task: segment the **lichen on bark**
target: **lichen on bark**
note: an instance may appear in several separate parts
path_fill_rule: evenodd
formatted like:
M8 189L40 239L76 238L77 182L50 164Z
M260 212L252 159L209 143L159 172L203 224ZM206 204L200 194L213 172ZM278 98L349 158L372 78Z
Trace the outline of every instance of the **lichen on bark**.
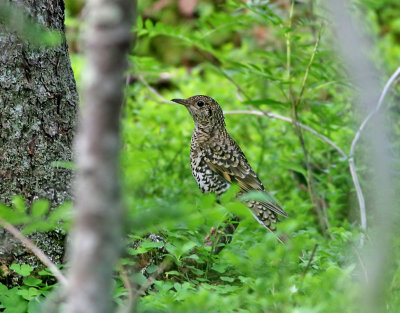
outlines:
M78 97L65 39L60 45L52 47L33 47L0 21L0 188L0 202L9 204L14 195L22 195L26 200L28 205L38 198L47 198L53 207L70 199L71 182L72 174L70 170L54 167L52 161L72 161L72 142L78 103ZM18 6L35 21L47 29L57 30L64 34L64 6L62 1L27 0L18 2ZM7 267L13 263L26 263L35 267L39 266L39 261L4 230L0 228L0 263L3 275L0 279L7 282ZM60 230L45 234L35 234L30 237L57 264L62 261L64 250L63 246L64 235Z

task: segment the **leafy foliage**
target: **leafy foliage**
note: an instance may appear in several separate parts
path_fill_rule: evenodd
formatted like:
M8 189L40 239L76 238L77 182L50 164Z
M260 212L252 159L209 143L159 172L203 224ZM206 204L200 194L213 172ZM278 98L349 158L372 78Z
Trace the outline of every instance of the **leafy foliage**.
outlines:
M139 300L138 312L257 312L261 311L284 312L358 312L360 308L355 300L359 295L362 267L358 262L358 212L346 160L335 150L312 134L304 132L305 147L308 151L318 200L328 221L326 230L316 215L314 206L307 191L308 175L303 150L292 125L281 121L248 115L226 115L227 128L240 145L262 180L289 214L290 218L281 222L276 235L286 239L284 246L271 234L260 228L243 205L235 201L234 194L227 195L221 204L216 204L214 196L201 194L191 176L188 159L192 121L185 109L165 100L198 94L205 94L217 99L225 111L254 109L292 117L293 103L299 103L299 120L332 140L347 154L354 134L354 123L351 107L354 93L332 48L333 38L327 27L323 11L314 12L301 3L294 5L292 16L289 8L266 1L229 1L223 4L201 3L195 13L198 17L184 22L176 22L180 17L169 14L140 15L137 25L138 42L130 59L133 65L130 74L139 79L127 88L126 110L123 126L124 149L122 153L126 201L132 217L131 230L142 235L162 229L163 242L154 242L144 239L141 245L130 252L134 256L163 253L172 264L155 282L146 295ZM219 256L210 255L210 247L204 247L204 238L211 227L221 225L230 212L238 213L243 219L231 242ZM400 294L390 287L387 294L398 299ZM153 274L157 267L150 265L150 273L142 268L146 276ZM360 167L359 171L363 176L368 169ZM390 305L388 311L395 312L396 305ZM372 13L371 9L363 4L362 9ZM151 9L150 5L142 8L142 13ZM142 277L140 285L147 280Z
M64 203L51 210L50 209L50 205L48 201L44 199L39 199L33 202L32 206L28 209L25 204L25 200L20 196L15 196L12 201L12 206L11 208L0 203L0 217L12 224L17 225L22 227L22 234L27 235L39 231L45 232L56 229L68 230L71 219L70 211L71 203L69 202Z
M20 265L18 264L14 264L9 267L23 277L22 283L17 287L9 289L4 285L0 283L0 309L6 313L23 313L21 312L36 313L43 312L42 310L44 301L54 287L53 281L50 281L46 278L53 275L49 271L45 270L38 272L37 277L28 276L35 270L27 264Z
M189 17L185 17L174 2L159 10L155 1L139 1L140 11L136 27L137 43L129 59L132 65L128 74L122 130L123 140L121 163L124 182L124 200L129 213L126 255L121 260L121 273L132 268L136 271L132 278L143 291L136 306L139 312L361 312L358 302L364 274L357 247L360 234L358 226L358 209L346 159L328 144L313 134L303 131L318 203L323 213L323 222L319 218L308 191L309 179L304 152L292 124L265 116L226 114L227 128L242 148L253 167L271 193L283 206L290 217L279 222L277 234L268 233L254 220L249 211L235 196L237 189L233 188L217 201L215 195L202 195L191 175L189 161L190 139L193 123L184 108L167 100L201 94L213 96L225 110L256 110L293 118L293 104L298 103L299 121L332 140L347 154L356 128L351 106L355 93L333 48L334 43L324 11L299 1L292 6L276 1L229 1L199 1ZM399 45L398 29L399 19L391 8L399 8L395 0L376 1L356 1L355 15L367 17L366 27L377 39L378 66L391 73L398 65ZM47 202L39 199L28 210L22 199L16 197L11 208L0 205L0 216L23 229L24 233L60 227L57 220L68 219L65 206L49 212ZM32 270L25 265L14 265L10 268L24 277L22 286L8 290L0 284L0 302L6 312L35 312L50 288L40 278L28 276ZM218 255L211 254L213 247L203 245L211 227L219 227L232 214L240 216L241 221L231 243ZM387 312L398 312L400 308L399 240L395 239L389 282L383 292ZM78 3L71 1L67 15L72 64L79 85L83 71L83 61L77 50L76 33L80 26ZM123 306L128 291L123 281L125 275L115 276L114 301ZM369 170L359 162L358 171L363 177ZM53 165L70 168L74 165L60 161ZM369 184L363 183L363 189L368 193ZM398 117L398 109L391 107L392 112ZM154 282L146 286L154 275ZM364 153L361 148L356 158Z

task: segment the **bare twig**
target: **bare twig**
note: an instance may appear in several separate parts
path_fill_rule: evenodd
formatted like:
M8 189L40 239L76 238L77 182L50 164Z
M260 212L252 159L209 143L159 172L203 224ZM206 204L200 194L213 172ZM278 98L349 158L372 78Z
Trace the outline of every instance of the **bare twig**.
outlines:
M212 58L208 57L205 53L203 53L200 47L196 47L198 48L197 52L207 61L219 72L230 82L236 87L237 94L241 99L240 93L248 100L252 99L251 98L232 77L228 74L220 67L219 62L220 62L216 55L211 55L214 57Z
M362 24L352 16L349 9L350 1L346 0L324 1L324 3L332 14L334 20L331 24L335 31L336 45L341 53L349 76L353 83L359 91L354 101L355 113L363 117L359 120L365 120L364 115L365 110L376 112L371 114L375 120L366 129L365 125L371 117L361 124L364 130L369 133L365 138L366 149L364 155L368 163L370 175L368 183L370 188L368 196L370 203L369 207L373 214L374 231L370 241L361 254L368 274L368 284L365 279L361 286L362 298L357 303L362 311L367 313L387 311L386 293L390 275L396 271L391 261L393 257L394 231L397 225L398 217L397 213L399 197L393 175L396 169L394 158L388 150L390 140L387 134L388 130L384 114L378 110L381 105L390 85L394 81L396 74L386 85L382 93L379 89L381 73L376 70L375 65L367 56L372 47L368 44L369 40L361 34Z
M245 114L252 115L265 116L277 119L282 120L289 123L294 123L294 121L290 118L273 113L254 110L235 110L233 111L226 111L225 110L224 115L238 114ZM315 135L335 149L343 158L347 158L347 156L341 148L337 146L334 142L325 136L308 126L299 122L297 122L298 126L311 133Z
M240 92L247 100L251 100L251 98L241 87L237 82L222 69L218 66L214 64L213 64L217 69L219 71L237 88L237 94L240 98Z
M132 309L134 304L134 293L131 281L130 280L127 273L123 267L121 265L121 267L120 271L122 280L124 285L127 290L128 295L127 298L126 304L117 312L121 313L129 313L133 311Z
M368 272L365 264L357 248L352 244L350 245L352 245L358 260L362 271L364 276L365 282L368 283L369 283Z
M302 276L306 276L305 275L307 272L315 255L315 253L318 247L318 242L314 247L312 251L311 255L305 268L302 274Z
M311 201L319 219L322 231L326 237L326 230L328 227L328 223L325 222L329 218L323 215L323 211L320 206L318 202L318 197L313 178L312 174L312 170L310 162L310 157L306 145L302 130L298 125L299 119L298 108L302 98L304 91L309 72L311 67L319 45L320 37L319 35L318 37L305 72L302 83L301 90L296 100L292 101L292 107L295 132L297 134L300 144L302 148L307 171L307 186L308 192L310 196Z
M381 94L378 102L376 106L367 116L361 124L352 142L350 150L350 156L348 160L351 174L354 183L359 204L361 226L364 231L367 229L367 221L366 212L365 201L361 187L359 182L354 160L355 148L358 141L361 135L361 133L364 129L369 120L378 112L382 105L388 91L393 82L399 77L400 73L400 66L392 75L389 79L385 85ZM362 234L360 245L364 245L364 237Z
M294 9L294 5L295 1L291 0L291 4L289 14L289 23L288 28L291 30L286 33L286 63L287 79L289 83L289 95L288 99L293 100L293 88L291 78L291 34L293 17Z
M326 220L325 221L328 228L328 229L331 228L331 225L328 218L327 207L326 202L324 197L320 197L321 206Z
M11 224L6 221L2 218L0 218L0 224L9 232L16 238L20 241L50 270L56 278L60 284L66 287L68 283L66 278L56 266L49 258L49 257L45 255L41 249L36 246L33 242L26 237L15 227Z
M142 286L135 292L134 293L132 297L132 302L135 303L135 302L140 295L144 292L153 284L155 280L160 274L164 272L164 271L169 265L171 261L167 259L165 259L158 267L156 271L152 274Z
M307 189L312 205L316 212L320 223L323 234L326 236L326 230L327 226L324 220L322 211L317 200L317 196L313 182L312 171L308 152L306 148L305 141L303 136L302 129L298 124L299 120L298 113L298 107L305 89L305 84L319 44L319 37L317 40L308 65L305 72L302 83L301 90L297 98L295 99L293 88L291 70L291 34L295 1L291 0L291 4L289 14L289 23L288 28L291 30L286 33L286 63L287 79L289 83L288 88L288 97L292 105L292 116L294 131L297 136L303 152L307 173L306 179L307 183Z
M302 83L301 88L299 95L296 100L295 104L296 108L297 108L301 101L304 93L305 91L306 82L308 78L309 72L314 60L320 41L321 35L322 27L321 25L320 31L318 34L317 40L316 41L308 64L304 75Z
M289 123L295 123L292 119L275 113L259 111L255 110L235 110L231 111L224 111L224 115L240 114L244 114L261 116L265 116L285 121ZM335 149L343 158L347 158L347 156L341 148L337 146L334 142L325 136L308 126L297 121L298 126L311 133L315 135ZM162 96L159 92L149 85L147 81L145 80L143 76L139 76L139 79L148 90L162 102L165 103L171 103L166 98Z
M137 77L139 78L139 79L151 93L157 97L162 103L170 103L172 102L168 100L164 97L154 88L148 83L142 75L141 75Z
M326 222L327 216L324 217L323 211L322 211L318 201L318 197L314 183L308 150L307 150L303 134L302 129L298 124L299 120L298 107L301 101L305 89L306 81L320 42L320 36L318 36L303 78L300 93L295 100L291 79L291 34L289 31L286 36L287 60L287 75L289 83L289 98L292 104L292 116L295 134L297 135L300 144L303 152L307 173L306 182L307 180L307 188L311 202L317 214L321 227L322 231L325 237L328 226ZM289 20L289 28L292 28L292 19L293 15L294 1L292 1Z

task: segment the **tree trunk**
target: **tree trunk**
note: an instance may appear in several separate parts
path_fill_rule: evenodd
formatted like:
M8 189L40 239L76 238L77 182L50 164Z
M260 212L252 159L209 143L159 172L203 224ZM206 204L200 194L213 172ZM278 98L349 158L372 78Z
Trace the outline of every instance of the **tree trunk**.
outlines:
M87 65L83 95L83 108L76 139L77 180L74 186L75 192L75 206L77 217L71 237L71 257L66 306L64 312L71 313L105 313L112 312L111 290L113 270L122 249L122 209L120 201L120 191L118 178L119 166L119 151L120 145L119 136L120 110L123 98L124 74L127 68L126 56L132 36L131 27L133 20L131 9L135 1L129 0L90 0L87 4L87 21L85 38Z
M0 23L0 202L8 204L14 195L22 195L29 205L34 199L45 198L54 206L70 199L71 171L66 169L52 167L52 161L70 161L72 157L71 146L78 100L74 78L69 59L67 46L64 38L61 45L49 48L34 48L24 40L10 30L9 25L5 25ZM36 22L48 29L58 30L64 35L64 5L62 1L49 0L25 0L11 3L16 5ZM4 230L0 228L0 265L3 270L0 275L0 280L7 281L8 266L13 263L27 263L34 267L39 266L39 261ZM47 234L35 234L30 238L56 263L61 263L64 252L64 234L55 231Z

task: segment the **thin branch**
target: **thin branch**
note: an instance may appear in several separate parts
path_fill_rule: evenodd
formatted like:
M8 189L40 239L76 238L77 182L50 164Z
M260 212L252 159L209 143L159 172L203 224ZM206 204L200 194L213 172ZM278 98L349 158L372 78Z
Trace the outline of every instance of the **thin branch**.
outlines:
M351 147L351 151L350 149L351 156L353 155L355 150L355 146L359 139L361 135L361 133L370 119L378 112L382 105L388 91L390 87L400 74L400 68L399 66L395 72L394 72L385 85L381 94L378 102L377 105L373 111L371 111L362 123L359 128L354 138Z
M233 78L226 73L223 69L218 66L214 64L213 64L217 69L219 71L226 77L228 81L229 81L236 87L238 95L239 94L240 97L240 95L239 93L242 93L244 97L248 100L251 100L251 98L240 86Z
M322 231L325 237L326 235L326 230L328 227L328 223L325 221L329 218L324 215L322 211L318 201L318 197L315 186L314 181L312 174L312 170L308 151L306 147L305 141L301 127L298 126L299 119L298 108L299 105L304 92L306 83L308 76L310 70L319 45L320 39L320 35L319 35L315 44L308 64L303 78L300 92L297 98L295 99L291 96L292 107L292 111L293 119L295 123L293 123L295 132L298 137L303 153L307 171L307 189L313 206L318 216ZM290 50L291 43L288 39L287 45L287 49ZM293 92L292 91L289 87L289 92ZM288 72L290 73L290 68L288 68Z
M305 275L307 272L315 255L315 253L318 247L318 243L316 244L315 244L310 257L307 264L305 269L304 270L302 274L302 276L306 276Z
M0 218L0 224L9 232L16 238L20 241L49 269L56 278L60 284L65 287L69 284L66 278L56 266L49 258L49 257L45 255L43 251L39 248L30 240L26 237L15 227L11 224L6 221L2 218Z
M323 234L326 236L326 230L327 226L324 220L323 214L317 200L317 195L314 186L311 166L308 153L302 131L298 124L299 120L298 113L298 107L305 89L305 84L319 44L319 37L317 40L309 62L304 75L300 92L297 98L295 98L293 88L291 70L291 35L295 0L291 0L291 5L289 15L289 23L288 28L291 30L286 33L286 63L287 79L289 83L288 89L289 95L288 97L292 105L292 115L294 131L297 136L303 152L307 173L306 182L307 180L307 190L313 207L317 213Z
M293 91L291 79L291 36L293 17L294 9L294 5L295 1L291 0L291 4L289 14L289 23L288 27L290 31L286 33L286 49L287 47L286 54L286 61L287 79L289 83L289 98L293 100Z
M196 47L198 48L197 52L208 62L219 72L230 82L236 87L237 93L240 97L240 92L247 100L251 100L251 98L241 87L238 83L221 68L219 64L220 60L218 59L216 55L212 54L213 58L208 57L207 55L203 53L200 47ZM218 62L216 62L217 59Z
M154 88L148 83L142 75L139 75L138 77L139 79L151 93L157 97L162 103L171 103L171 101L170 101L164 97Z
M274 118L285 121L291 123L295 122L290 118L273 113L253 110L235 110L233 111L225 111L223 115L234 114L245 114L263 116ZM319 133L315 130L308 126L297 121L298 126L311 133L315 135L335 149L343 158L347 158L347 156L342 149L337 146L334 142L325 136ZM139 76L139 79L147 89L163 103L171 103L151 86L148 83L143 76Z
M149 288L154 282L157 277L162 273L163 273L166 268L170 263L170 260L166 259L158 266L157 270L156 270L147 280L132 296L132 303L136 303L135 302L139 296Z
M292 119L278 114L268 112L264 112L255 110L236 110L232 111L225 111L224 114L225 115L242 114L262 116L265 116L277 119L282 120L289 123L295 123ZM343 158L347 158L347 156L341 148L337 146L334 142L325 136L308 126L297 121L297 125L307 131L315 135L323 141L328 144L336 150Z
M305 91L306 82L308 78L309 72L314 60L320 41L321 35L322 27L321 25L321 29L319 33L312 53L307 67L303 79L300 92L295 104L296 108L297 108L300 103L302 98Z
M357 304L361 312L370 313L387 311L387 287L390 283L389 276L394 273L394 268L392 263L395 244L394 230L398 229L398 205L400 198L393 175L396 168L395 160L388 149L390 142L388 134L389 128L385 123L385 114L379 113L374 116L374 122L368 126L368 134L365 138L365 150L364 155L368 163L371 172L368 183L369 187L368 197L370 202L370 209L373 215L374 232L370 234L374 237L363 250L362 256L368 275L368 282L363 278L359 292L361 297L357 297ZM379 80L380 74L368 55L375 47L371 46L366 34L362 31L362 22L354 16L349 8L351 0L337 0L335 1L323 1L332 16L332 25L336 40L335 45L341 54L350 79L360 92L354 100L355 113L360 114L365 108L376 111L382 103L389 86L393 80L387 83L380 98L376 100L381 93ZM370 118L361 124L366 128L365 124ZM365 120L363 115L360 120Z
M325 221L327 225L328 229L331 228L331 225L328 218L327 207L326 202L324 197L320 197L321 206L325 217Z
M381 94L378 102L376 106L367 116L361 124L352 142L350 150L350 156L348 160L351 174L356 191L359 204L361 224L362 229L365 230L367 229L367 221L366 212L365 201L361 187L359 182L354 160L355 148L358 141L361 135L361 133L364 129L369 120L378 112L381 107L383 103L387 93L390 87L393 83L400 75L400 68L399 66L395 72L394 72L385 85ZM364 243L364 236L362 236L360 241L361 247Z
M365 264L357 248L351 243L352 247L353 246L355 254L356 254L358 260L362 271L364 275L365 282L368 283L369 283L369 278L367 269Z
M133 312L132 307L133 309L134 301L134 293L133 289L132 284L125 269L124 269L121 264L121 268L120 271L122 280L124 285L127 290L128 295L126 303L120 310L117 311L120 313L128 313Z

